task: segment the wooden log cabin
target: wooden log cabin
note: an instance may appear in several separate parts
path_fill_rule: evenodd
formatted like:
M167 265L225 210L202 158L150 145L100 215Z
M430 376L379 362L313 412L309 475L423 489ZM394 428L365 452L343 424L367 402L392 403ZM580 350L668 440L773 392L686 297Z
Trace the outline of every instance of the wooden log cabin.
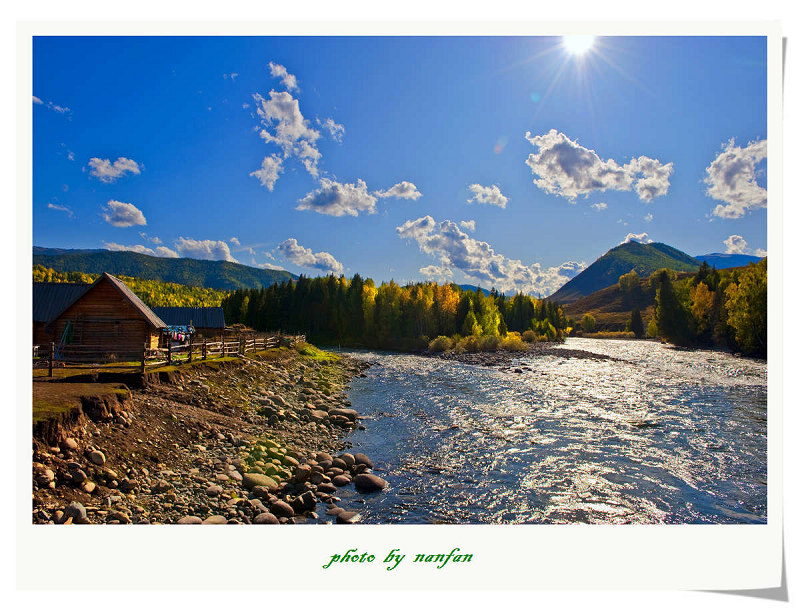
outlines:
M119 351L141 351L146 345L150 348L158 348L165 323L131 291L125 283L110 274L105 273L91 285L83 285L81 290L74 289L71 299L60 304L58 308L50 307L49 319L42 330L46 337L57 344L66 344L102 347L107 346ZM37 296L34 288L34 312L37 308ZM41 290L40 298L47 291ZM68 289L61 289L65 294Z

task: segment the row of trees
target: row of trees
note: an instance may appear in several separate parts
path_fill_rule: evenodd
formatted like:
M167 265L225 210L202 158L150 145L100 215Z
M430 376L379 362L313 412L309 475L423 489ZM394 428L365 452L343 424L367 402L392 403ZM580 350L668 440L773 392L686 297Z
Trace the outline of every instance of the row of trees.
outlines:
M173 283L119 276L144 303L150 307L184 306L189 307L205 307L220 306L227 292L209 288L189 286ZM74 271L59 272L41 265L35 265L32 272L33 282L48 282L93 283L100 275Z
M364 279L356 273L350 280L343 276L305 277L259 289L236 290L222 301L227 324L241 323L259 330L279 330L305 333L311 341L401 350L423 349L432 338L440 336L504 336L510 331L523 332L530 329L539 337L555 340L561 338L572 326L556 303L519 294L509 298L494 290L488 295L480 290L470 291L461 289L458 285L428 282L402 286L393 281L376 286L372 279Z
M655 289L655 324L658 335L673 343L684 346L703 345L724 345L747 354L765 356L767 349L767 259L750 264L745 269L717 270L708 266L705 262L694 276L679 280L671 270L663 269L656 272L650 277L651 286Z

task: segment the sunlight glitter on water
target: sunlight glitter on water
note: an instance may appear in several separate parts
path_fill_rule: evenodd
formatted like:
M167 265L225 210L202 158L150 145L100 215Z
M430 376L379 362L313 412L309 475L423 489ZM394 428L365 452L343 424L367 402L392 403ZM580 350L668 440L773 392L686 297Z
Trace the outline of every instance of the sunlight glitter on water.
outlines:
M544 523L763 523L766 519L766 363L709 351L680 351L652 342L570 339L562 346L620 359L607 360L546 356L520 359L520 365L529 367L522 374L418 356L382 353L353 353L374 363L365 378L354 380L350 399L358 412L369 417L366 430L351 434L354 451L363 451L374 459L391 488L366 499L361 510L367 522ZM342 488L343 500L359 500L357 494Z

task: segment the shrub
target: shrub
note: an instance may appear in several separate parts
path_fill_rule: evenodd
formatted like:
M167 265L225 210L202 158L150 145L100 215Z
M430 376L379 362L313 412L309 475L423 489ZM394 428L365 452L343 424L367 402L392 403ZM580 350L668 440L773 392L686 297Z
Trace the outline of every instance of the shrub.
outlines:
M537 338L536 337L536 333L532 330L526 330L522 335L522 340L529 343L535 342Z
M528 350L528 345L521 337L519 333L515 332L511 332L500 342L500 349L507 351L524 351Z
M590 333L594 330L596 322L594 317L590 314L586 313L583 317L581 321L581 327L584 332Z
M452 349L454 342L449 338L445 336L440 335L433 340L429 343L428 348L431 352L441 352L446 351Z
M457 353L470 352L479 352L479 341L477 337L473 335L465 337L458 341L454 349Z
M495 335L487 335L485 336L481 336L478 340L478 346L480 351L496 351L501 343L501 339Z

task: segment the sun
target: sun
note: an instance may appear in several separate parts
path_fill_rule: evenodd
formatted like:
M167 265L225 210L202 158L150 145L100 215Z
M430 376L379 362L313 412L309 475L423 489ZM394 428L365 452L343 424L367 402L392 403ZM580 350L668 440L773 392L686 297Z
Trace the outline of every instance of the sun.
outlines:
M562 43L567 52L573 55L582 55L588 51L593 47L596 37L587 35L566 35L562 37Z

